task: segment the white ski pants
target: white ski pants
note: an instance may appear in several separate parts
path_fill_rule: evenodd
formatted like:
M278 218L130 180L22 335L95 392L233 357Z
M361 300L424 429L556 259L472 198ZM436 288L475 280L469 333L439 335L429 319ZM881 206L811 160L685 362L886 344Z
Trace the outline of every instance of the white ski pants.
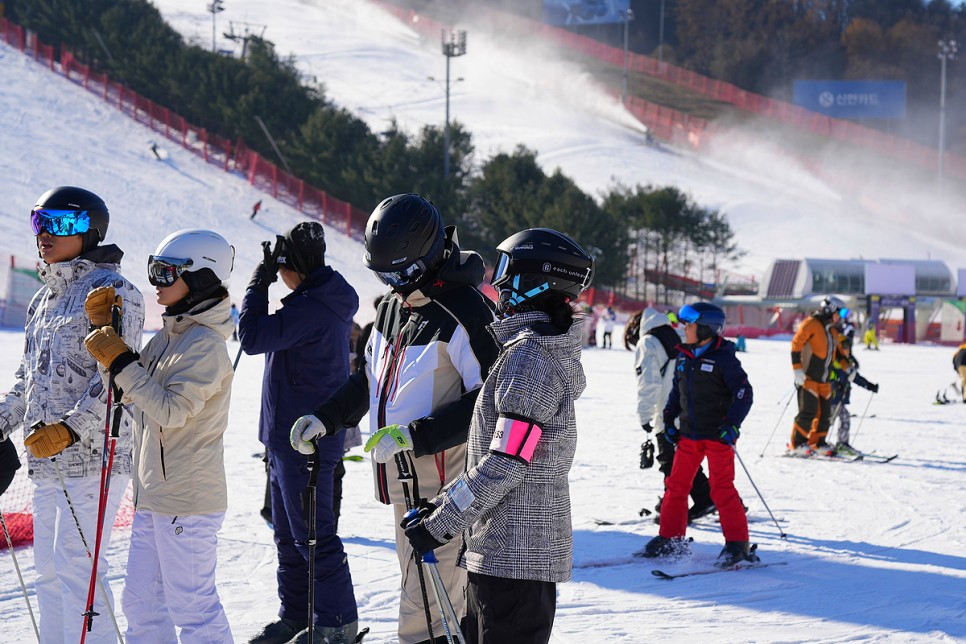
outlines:
M82 634L91 573L91 561L87 551L94 552L100 481L99 476L64 478L66 489L87 543L85 548L60 481L56 479L35 479L33 501L35 567L38 575L35 585L40 614L40 631L42 644L79 642ZM113 611L114 601L108 577L107 553L115 516L129 481L130 476L112 475L102 534L98 566L98 575ZM86 642L93 644L113 643L117 641L114 624L100 588L95 588L94 609L99 615L93 618L92 629L86 636Z
M217 533L224 521L224 513L178 517L137 510L134 518L122 606L129 623L125 638L128 644L162 644L178 642L176 627L180 628L180 641L185 644L204 643L228 644L233 642L231 631L216 588Z

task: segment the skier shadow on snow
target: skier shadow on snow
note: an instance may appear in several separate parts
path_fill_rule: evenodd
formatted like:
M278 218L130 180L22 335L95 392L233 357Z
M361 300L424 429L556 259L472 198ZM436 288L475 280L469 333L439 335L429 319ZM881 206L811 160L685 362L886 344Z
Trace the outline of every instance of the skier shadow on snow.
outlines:
M674 574L711 569L721 546L717 538L710 544L702 533L692 545L692 555L678 560L634 558L630 554L641 549L649 536L616 530L574 530L574 566L572 582L584 582L611 589L674 600L706 600L710 591L721 608L730 605L767 613L792 613L820 621L831 620L900 632L936 635L941 633L954 638L966 638L966 622L962 618L962 581L954 572L966 569L966 558L912 549L892 548L867 543L813 539L788 534L788 540L826 553L837 553L843 560L814 557L801 552L789 552L776 540L774 532L753 530L752 539L760 542L762 563L784 562L788 565L669 580L654 578L650 571L658 569ZM947 571L895 569L873 565L881 562L942 567ZM820 598L847 598L838 609L835 602L816 601ZM860 561L844 561L845 557L860 557Z

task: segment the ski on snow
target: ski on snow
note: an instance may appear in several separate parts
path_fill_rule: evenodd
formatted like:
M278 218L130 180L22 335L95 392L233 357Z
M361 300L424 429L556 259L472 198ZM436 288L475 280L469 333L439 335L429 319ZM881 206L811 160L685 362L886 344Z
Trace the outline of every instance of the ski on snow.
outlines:
M742 563L727 567L721 568L716 568L673 574L667 573L660 570L652 570L651 574L660 579L665 580L671 580L686 577L749 569L762 568L772 566L787 565L787 562L766 562L764 563Z
M824 456L815 454L811 455L802 455L790 453L784 453L784 457L801 459L839 462L850 463L860 462L877 463L887 463L897 458L899 454L887 455L859 452L857 454L849 456L840 456L836 455L828 456Z

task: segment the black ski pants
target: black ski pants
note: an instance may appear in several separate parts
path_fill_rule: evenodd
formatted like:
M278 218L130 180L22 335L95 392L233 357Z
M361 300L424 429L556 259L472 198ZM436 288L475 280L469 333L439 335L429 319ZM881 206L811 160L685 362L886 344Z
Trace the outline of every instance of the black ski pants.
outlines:
M556 606L556 584L549 582L503 578L468 572L467 609L464 631L468 644L544 644L550 641Z

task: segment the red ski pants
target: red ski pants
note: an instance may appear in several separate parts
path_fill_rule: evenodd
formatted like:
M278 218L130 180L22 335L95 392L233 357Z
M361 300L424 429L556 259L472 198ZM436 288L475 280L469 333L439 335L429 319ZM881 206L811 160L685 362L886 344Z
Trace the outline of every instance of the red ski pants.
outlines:
M710 480L710 493L718 511L722 530L726 541L749 541L747 518L743 506L734 484L735 469L733 448L716 440L692 440L682 437L678 443L671 474L666 481L666 491L661 508L659 535L666 538L683 537L686 533L688 513L688 498L694 477L704 458L707 456Z

